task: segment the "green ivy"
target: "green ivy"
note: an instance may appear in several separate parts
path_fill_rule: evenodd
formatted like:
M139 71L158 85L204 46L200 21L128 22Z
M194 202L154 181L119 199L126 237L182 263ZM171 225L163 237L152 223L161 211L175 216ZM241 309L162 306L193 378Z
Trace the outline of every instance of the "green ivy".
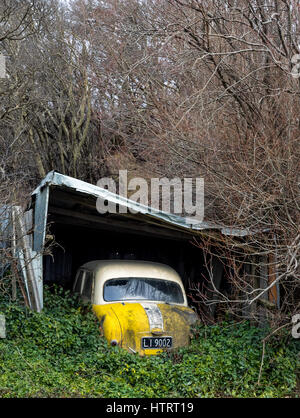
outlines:
M17 303L0 300L0 311L6 315L7 338L0 340L0 397L181 397L299 397L297 390L297 373L300 369L299 341L293 339L288 331L269 339L266 344L264 362L259 384L257 384L260 369L262 352L262 340L270 330L253 327L247 322L240 323L226 322L211 326L199 326L194 329L190 346L176 351L156 356L142 357L128 353L122 349L109 347L104 339L100 337L97 320L88 306L82 305L75 296L57 287L51 290L45 289L45 309L39 314L31 311Z

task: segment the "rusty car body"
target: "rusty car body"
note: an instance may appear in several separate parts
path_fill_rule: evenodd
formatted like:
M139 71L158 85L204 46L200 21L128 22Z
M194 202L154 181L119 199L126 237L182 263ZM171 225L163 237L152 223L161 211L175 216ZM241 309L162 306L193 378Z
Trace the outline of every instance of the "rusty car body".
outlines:
M157 354L165 350L169 350L188 345L190 340L190 328L198 319L196 313L188 307L186 295L181 279L175 270L164 264L143 261L123 260L96 260L85 264L78 269L72 291L79 293L81 298L85 301L92 304L92 308L99 321L101 332L111 345L124 348L131 352L143 355Z

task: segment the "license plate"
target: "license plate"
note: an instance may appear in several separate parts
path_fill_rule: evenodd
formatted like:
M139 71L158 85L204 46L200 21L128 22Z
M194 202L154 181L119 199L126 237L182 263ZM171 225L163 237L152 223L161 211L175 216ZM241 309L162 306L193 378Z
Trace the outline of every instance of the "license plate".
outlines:
M145 349L152 349L171 348L172 346L172 337L143 337L142 340L142 348Z

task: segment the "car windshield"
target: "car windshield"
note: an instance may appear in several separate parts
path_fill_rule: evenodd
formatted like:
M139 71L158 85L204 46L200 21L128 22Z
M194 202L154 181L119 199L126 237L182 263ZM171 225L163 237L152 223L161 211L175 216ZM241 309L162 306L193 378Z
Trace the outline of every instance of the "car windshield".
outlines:
M135 277L128 277L124 278L111 279L106 282L104 286L104 293L103 297L105 301L144 300L158 301L170 303L178 303L180 304L184 302L183 294L180 286L174 282L160 279Z

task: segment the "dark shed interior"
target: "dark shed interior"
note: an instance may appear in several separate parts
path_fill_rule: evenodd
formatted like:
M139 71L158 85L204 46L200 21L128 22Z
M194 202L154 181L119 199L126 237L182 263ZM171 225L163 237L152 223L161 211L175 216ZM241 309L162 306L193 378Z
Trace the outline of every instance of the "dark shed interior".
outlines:
M96 198L91 195L61 187L51 186L50 190L48 212L48 227L46 241L51 247L51 255L45 255L43 263L44 281L47 284L57 283L71 289L77 268L86 262L98 259L125 259L151 261L164 263L174 268L181 276L188 294L190 281L195 282L202 282L207 273L204 265L202 251L193 244L193 236L189 233L158 222L152 218L139 213L135 214L99 214L96 209ZM218 276L222 277L223 271L218 269Z

